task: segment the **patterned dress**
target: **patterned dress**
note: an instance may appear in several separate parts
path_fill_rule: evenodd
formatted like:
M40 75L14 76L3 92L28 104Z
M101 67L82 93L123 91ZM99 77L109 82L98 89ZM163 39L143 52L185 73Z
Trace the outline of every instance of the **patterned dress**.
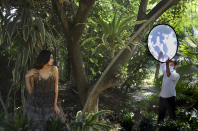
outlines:
M27 116L33 120L32 127L33 129L41 131L45 131L45 127L46 123L50 116L55 116L56 114L54 110L55 91L55 79L54 75L51 74L47 79L42 78L40 75L34 77L34 89L32 93L30 94L28 94L26 103L24 111L27 115Z

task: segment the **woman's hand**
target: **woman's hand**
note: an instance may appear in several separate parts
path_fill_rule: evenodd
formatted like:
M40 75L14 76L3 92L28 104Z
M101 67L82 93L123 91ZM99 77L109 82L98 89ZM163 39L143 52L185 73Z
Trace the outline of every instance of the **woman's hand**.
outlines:
M58 106L56 105L55 104L54 109L56 113L56 114L60 115L60 110Z
M32 69L28 71L25 76L27 78L39 73L38 70L34 69Z

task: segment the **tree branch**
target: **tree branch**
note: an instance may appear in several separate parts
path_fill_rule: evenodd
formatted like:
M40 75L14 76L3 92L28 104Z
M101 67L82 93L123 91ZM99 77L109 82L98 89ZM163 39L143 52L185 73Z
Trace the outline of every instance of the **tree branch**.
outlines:
M63 26L65 34L69 37L70 28L69 25L68 21L65 17L64 15L64 11L62 7L61 8L61 4L57 1L59 0L52 0L52 5L61 22Z
M141 0L138 13L137 20L137 21L146 19L146 13L148 0ZM135 26L134 30L136 31L142 24L139 24Z
M127 43L128 46L132 41L133 41L140 35L142 31L146 29L148 30L149 25L150 25L158 18L168 9L174 4L178 2L178 0L163 0L157 4L151 11L147 16L147 21L143 24L141 26L136 32L130 39ZM162 1L163 3L165 5L162 5ZM152 12L154 13L151 13Z
M72 30L72 34L75 35L75 39L73 39L74 43L78 42L79 41L84 29L89 13L91 9L95 2L95 0L80 0L79 5L79 6L76 16L74 17Z
M180 1L178 0L171 0L173 1L167 0L163 0L159 2L146 16L148 18L152 17L154 15L158 12L159 12L159 10L163 11L161 10L167 10L168 9L173 5L178 3ZM158 13L158 15L155 16L158 17L162 14L160 13ZM167 4L167 6L163 6L166 5Z
M103 82L100 86L100 88L97 88L96 92L98 92L98 94L99 94L105 90L109 88L114 87L121 84L122 82L119 78L115 78L112 80L103 81Z
M114 84L114 87L117 83L117 85L120 84L120 81L112 81L113 77L114 77L114 73L119 67L119 66L124 64L134 55L135 51L135 49L138 47L134 46L135 47L131 49L129 48L125 48L119 52L122 54L118 55L120 54L117 55L117 60L113 63L112 64L111 69L110 67L104 78L101 82L100 86L101 85L100 87L99 85L97 90L99 91L103 90L102 91L108 88L113 86ZM103 85L107 84L107 86L105 86Z

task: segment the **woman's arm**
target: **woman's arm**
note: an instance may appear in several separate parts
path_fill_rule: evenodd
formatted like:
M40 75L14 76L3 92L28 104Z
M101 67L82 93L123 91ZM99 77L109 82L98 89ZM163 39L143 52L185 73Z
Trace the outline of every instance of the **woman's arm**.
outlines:
M57 66L56 65L54 69L55 81L55 96L54 105L54 109L57 114L60 114L60 110L57 104L58 98L58 87L59 75Z
M57 106L58 96L58 84L59 78L59 74L57 66L54 67L55 83L55 95L54 106Z
M33 69L31 70L30 70L26 73L25 78L26 88L29 94L31 94L33 91L34 83L34 79L33 75L36 71Z

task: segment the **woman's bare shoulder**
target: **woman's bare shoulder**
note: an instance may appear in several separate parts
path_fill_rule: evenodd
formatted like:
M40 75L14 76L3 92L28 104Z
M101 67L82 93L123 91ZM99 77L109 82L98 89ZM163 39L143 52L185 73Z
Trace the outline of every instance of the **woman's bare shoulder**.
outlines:
M58 69L59 68L55 65L52 65L53 70L54 69Z
M58 67L54 65L52 66L53 72L57 72L58 71Z

